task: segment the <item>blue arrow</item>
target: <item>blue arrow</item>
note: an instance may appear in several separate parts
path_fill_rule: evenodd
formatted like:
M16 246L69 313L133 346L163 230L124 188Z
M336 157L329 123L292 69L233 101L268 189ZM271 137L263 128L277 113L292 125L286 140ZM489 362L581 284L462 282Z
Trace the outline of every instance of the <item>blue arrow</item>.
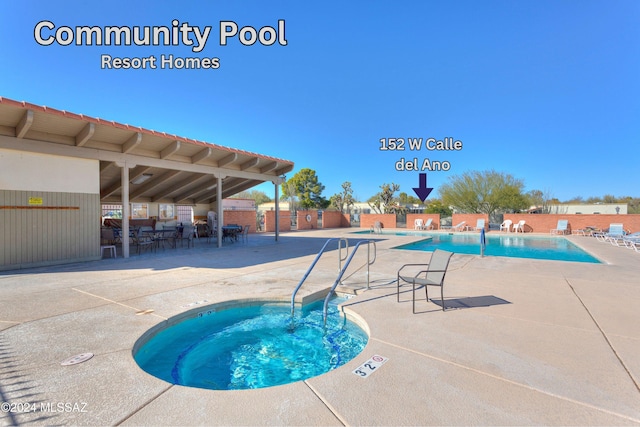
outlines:
M417 196L418 196L423 203L426 198L427 198L433 189L434 188L428 188L427 185L427 174L425 173L420 173L419 176L419 187L413 189Z

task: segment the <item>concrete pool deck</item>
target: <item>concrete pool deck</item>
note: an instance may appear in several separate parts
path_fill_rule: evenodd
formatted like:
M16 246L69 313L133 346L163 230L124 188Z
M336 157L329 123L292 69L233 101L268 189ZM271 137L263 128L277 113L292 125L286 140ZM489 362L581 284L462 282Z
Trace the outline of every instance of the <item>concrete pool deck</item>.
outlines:
M429 253L390 249L418 238L410 236L377 235L377 260L371 267L369 291L364 270L348 269L345 289L360 289L344 306L367 323L371 339L362 354L338 369L302 382L258 390L214 391L172 385L144 373L133 360L132 349L141 334L169 317L207 305L230 300L267 298L286 301L327 237L347 237L351 242L368 237L339 230L282 233L278 242L268 235L251 235L248 243L234 243L218 249L201 241L196 248L161 251L119 259L0 273L0 402L6 402L0 415L0 425L484 425L640 425L640 253L582 236L567 237L607 263L597 264L454 255L445 282L445 313L440 309L438 288L429 289L434 302L426 302L421 288L416 315L411 312L411 287L403 286L400 303L396 302L395 271L405 263L428 262ZM298 295L307 296L331 286L337 274L336 250L326 253ZM388 357L389 361L364 379L351 372L374 354ZM91 360L71 366L61 366L61 362L76 354L93 353ZM362 250L354 258L353 267L362 265L366 251Z

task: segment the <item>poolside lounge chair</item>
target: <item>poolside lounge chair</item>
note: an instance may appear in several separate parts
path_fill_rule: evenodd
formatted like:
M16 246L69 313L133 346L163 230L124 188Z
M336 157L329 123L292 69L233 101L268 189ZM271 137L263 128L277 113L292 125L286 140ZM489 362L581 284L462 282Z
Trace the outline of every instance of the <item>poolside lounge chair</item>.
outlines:
M477 219L477 222L475 228L474 226L474 231L480 231L480 230L485 228L485 219Z
M400 302L399 295L400 281L412 283L412 296L413 312L415 315L415 290L417 285L425 287L426 298L429 302L428 293L428 286L438 286L441 290L441 298L442 310L445 311L445 307L443 293L443 286L444 280L450 259L454 253L437 249L432 254L429 264L405 264L397 271L397 302ZM426 270L422 270L413 276L402 275L402 270L408 267L426 267ZM424 273L424 278L420 276Z
M621 241L625 246L627 248L631 249L635 249L636 251L640 251L640 232L635 232L637 233L633 233L623 236L621 240ZM620 246L619 243L618 246Z
M443 226L440 228L445 229L450 229L454 231L461 231L463 230L466 223L466 221L463 221L458 224L454 226Z
M433 223L432 225L433 220L432 218L428 218L426 223L423 225L423 229L428 230L433 229Z
M500 231L502 231L504 230L508 232L510 231L512 223L512 220L504 220L504 221L500 226Z
M556 228L550 230L550 234L560 234L564 235L565 234L569 234L568 225L568 220L558 220Z
M513 225L513 230L515 233L520 232L524 233L524 226L526 222L526 220L520 220L518 223Z
M605 242L609 241L611 244L618 245L617 240L623 238L625 234L624 227L623 229L623 224L619 223L612 223L609 228L607 232L603 233L597 233L595 236L597 240Z
M414 230L422 230L424 226L424 224L423 219L417 218L419 219L415 219L414 224Z

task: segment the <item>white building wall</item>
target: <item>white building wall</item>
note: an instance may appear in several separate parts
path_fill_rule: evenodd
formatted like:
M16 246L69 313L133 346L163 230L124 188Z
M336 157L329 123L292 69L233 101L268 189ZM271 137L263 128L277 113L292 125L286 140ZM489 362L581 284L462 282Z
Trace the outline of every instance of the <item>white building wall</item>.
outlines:
M99 161L95 160L81 159L17 151L12 150L0 149L0 189L22 191L34 191L99 194L100 190Z

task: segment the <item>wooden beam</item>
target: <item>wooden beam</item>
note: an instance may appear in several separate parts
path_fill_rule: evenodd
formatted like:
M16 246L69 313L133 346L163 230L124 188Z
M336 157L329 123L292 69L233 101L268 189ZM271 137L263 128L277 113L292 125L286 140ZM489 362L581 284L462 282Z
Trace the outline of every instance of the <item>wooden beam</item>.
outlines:
M218 167L221 167L228 164L232 163L236 161L238 157L237 153L231 153L218 161Z
M195 154L191 159L192 163L198 163L210 157L213 153L213 152L212 148L208 147Z
M240 168L241 170L245 170L250 168L255 167L259 164L260 159L256 157L257 158L253 158L246 162L241 165Z
M27 110L16 127L16 138L23 138L29 130L33 122L34 118L34 114L32 110Z
M142 133L138 132L135 134L124 143L122 147L122 153L128 153L130 152L141 143L142 139Z
M133 199L139 197L146 192L160 185L180 173L180 171L169 171L159 176L155 177L144 183L139 186L135 191L131 192L130 198Z
M270 171L271 171L277 168L278 164L276 161L273 161L260 168L260 173L264 173Z
M186 190L182 193L173 198L175 202L179 202L190 198L200 193L209 189L209 188L214 189L217 184L217 180L210 175L209 174L209 179L205 181L201 184L193 188Z
M75 138L76 146L80 147L85 145L91 138L95 132L95 123L88 123L78 134Z
M180 149L181 145L180 141L176 140L175 140L160 152L160 158L163 159L167 158L178 151Z
M182 191L183 188L189 185L193 185L194 183L199 181L205 177L211 176L208 174L204 174L194 177L189 177L180 181L174 183L170 188L166 190L161 193L157 193L151 200L153 202L160 200L164 200L170 198L171 195L179 191Z
M122 185L121 184L121 179L119 178L115 183L104 189L100 191L100 199L104 199L121 189Z

